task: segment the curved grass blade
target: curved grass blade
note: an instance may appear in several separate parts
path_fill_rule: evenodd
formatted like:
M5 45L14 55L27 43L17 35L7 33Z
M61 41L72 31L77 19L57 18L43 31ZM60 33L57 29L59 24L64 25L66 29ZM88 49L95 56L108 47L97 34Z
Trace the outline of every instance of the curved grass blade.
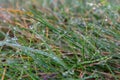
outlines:
M65 68L67 68L66 64L59 58L53 53L49 53L36 49L31 48L24 46L20 46L22 45L12 43L8 43L4 41L1 41L0 44L0 46L6 45L9 46L16 48L18 48L22 50L22 51L29 52L27 51L34 53L36 53L49 57L59 64L63 66Z

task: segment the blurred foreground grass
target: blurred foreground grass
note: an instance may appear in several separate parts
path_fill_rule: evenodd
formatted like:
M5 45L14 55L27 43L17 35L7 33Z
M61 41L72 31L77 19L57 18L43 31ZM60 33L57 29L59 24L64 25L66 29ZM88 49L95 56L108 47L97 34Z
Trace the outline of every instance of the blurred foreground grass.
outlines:
M0 0L0 72L1 80L59 80L120 80L120 4L119 6L120 1L118 0L112 1L114 0L55 0L30 0L26 1L22 0Z

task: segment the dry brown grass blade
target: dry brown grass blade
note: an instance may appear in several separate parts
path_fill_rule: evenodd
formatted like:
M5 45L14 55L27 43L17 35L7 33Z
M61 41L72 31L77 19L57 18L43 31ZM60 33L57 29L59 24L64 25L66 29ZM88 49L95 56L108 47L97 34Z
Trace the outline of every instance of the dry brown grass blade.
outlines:
M49 32L49 28L47 26L45 30L46 32L46 36L48 39Z
M7 66L5 66L1 79L1 80L5 80L5 76L7 68Z
M0 12L1 11L9 12L13 14L17 14L21 15L26 14L30 16L34 16L33 15L31 12L23 11L18 9L6 8L0 8Z

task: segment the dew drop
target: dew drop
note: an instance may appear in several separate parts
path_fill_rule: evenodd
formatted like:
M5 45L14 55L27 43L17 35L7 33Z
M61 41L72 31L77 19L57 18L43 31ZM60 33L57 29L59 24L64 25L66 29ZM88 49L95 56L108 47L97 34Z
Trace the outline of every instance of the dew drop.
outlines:
M27 66L24 66L25 69L27 69Z

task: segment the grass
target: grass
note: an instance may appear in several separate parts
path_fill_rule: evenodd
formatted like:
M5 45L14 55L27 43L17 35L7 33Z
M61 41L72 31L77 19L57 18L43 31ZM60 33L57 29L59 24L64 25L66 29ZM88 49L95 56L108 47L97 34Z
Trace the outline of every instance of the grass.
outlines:
M113 0L103 0L97 1L87 0L65 0L67 1L61 0L31 0L27 1L11 0L6 0L9 5L5 3L5 0L0 0L1 4L0 13L0 72L1 80L119 80L120 78L120 38L120 11L119 0L111 1Z

